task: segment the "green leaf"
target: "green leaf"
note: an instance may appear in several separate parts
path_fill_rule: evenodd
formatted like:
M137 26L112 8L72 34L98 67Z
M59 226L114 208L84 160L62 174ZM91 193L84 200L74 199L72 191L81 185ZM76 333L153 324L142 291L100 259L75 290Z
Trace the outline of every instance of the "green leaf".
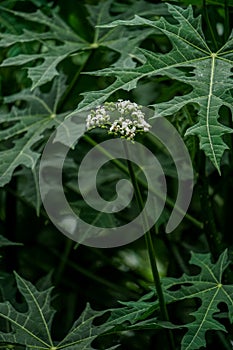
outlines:
M192 87L192 91L184 95L176 97L163 103L154 104L155 115L164 116L172 115L185 106L193 104L198 111L198 122L187 130L186 135L198 135L200 142L200 146L213 163L220 173L220 163L224 152L228 147L222 138L223 135L232 132L232 129L218 122L220 106L227 106L232 113L232 107L233 99L230 93L232 86L231 72L233 65L233 40L232 38L221 48L216 52L212 52L205 40L201 27L201 21L200 17L194 18L192 8L183 9L179 7L168 5L169 11L175 21L174 23L169 22L163 17L157 21L153 21L137 16L133 19L129 21L116 21L103 27L113 27L114 28L121 25L132 27L139 26L154 28L155 31L161 31L170 41L172 45L172 50L165 54L156 53L139 48L139 52L144 56L143 63L135 68L109 68L99 71L89 73L101 76L113 76L117 78L113 83L103 90L95 92L84 93L84 98L78 108L80 110L103 103L107 98L117 91L121 89L128 91L136 88L138 81L143 78L154 76L164 76L168 77L172 80L178 80Z
M21 65L38 59L43 60L34 67L30 67L28 70L28 74L33 83L32 88L33 89L50 81L59 74L56 68L59 63L74 52L87 48L89 46L87 42L73 31L53 10L51 17L45 15L40 9L33 13L26 13L7 10L10 14L18 17L30 22L36 22L42 30L47 26L48 30L42 33L24 29L22 34L16 34L4 33L0 34L1 41L0 42L0 47L8 47L14 44L38 42L40 43L40 52L36 53L20 54L14 57L6 58L1 65L2 67L14 65ZM59 40L59 45L55 43ZM2 10L7 11L3 7Z
M104 311L93 311L89 304L87 304L86 308L74 324L65 338L60 342L56 346L61 349L65 348L71 350L79 350L87 348L90 349L95 349L91 345L94 339L110 327L106 324L101 325L96 327L93 325L93 321L96 317L101 316L106 312Z
M143 302L149 297L144 297L136 303L132 303L132 305L117 309L113 309L105 311L94 311L88 304L80 316L75 322L65 338L58 342L53 340L51 334L51 328L54 315L54 311L50 306L52 288L47 289L42 291L38 291L35 286L15 273L18 290L23 296L27 304L28 308L26 312L17 311L9 302L0 303L0 316L11 324L11 329L7 332L0 332L0 342L13 344L24 345L28 350L34 348L43 350L48 349L70 349L68 350L94 349L91 345L94 339L103 334L114 332L114 329L119 330L119 326L122 325L121 330L129 328L134 325L137 330L136 324L139 320L140 327L150 328L151 324L147 326L147 321L143 321L144 317L149 315L147 308L147 303ZM93 322L96 318L104 315L107 311L111 313L109 318L104 323L94 326ZM152 319L153 326L160 328L159 324L156 325L156 320ZM166 327L170 327L167 323Z
M184 4L186 6L190 5L203 6L203 0L181 0L180 3ZM220 0L206 0L206 5L213 5L220 6L224 7L224 1ZM227 6L233 6L233 0L227 0ZM170 0L170 2L178 3L177 2L177 0Z
M0 186L3 186L10 181L13 173L17 167L23 165L33 170L34 169L40 154L33 149L39 140L43 139L46 130L58 125L59 125L64 118L64 114L57 114L57 102L65 90L64 77L62 76L55 81L49 94L41 93L39 89L36 89L33 94L28 90L24 90L19 93L9 96L5 98L5 103L18 103L20 100L26 102L26 107L22 109L13 107L9 113L1 115L0 120L0 124L5 127L0 132L0 140L3 151L0 152ZM8 141L13 141L12 146Z
M18 194L22 200L23 201L36 210L37 217L40 214L41 200L39 189L39 181L38 177L39 171L39 164L37 164L34 169L24 168L26 167L23 168L19 171L17 171L17 176L19 177L17 185L17 188Z
M116 27L112 28L107 26L101 26L101 24L109 23L113 21L113 19L130 19L134 14L139 12L146 16L159 15L157 14L166 13L164 5L155 5L143 2L143 0L135 1L130 6L128 5L120 9L121 13L116 16L111 16L112 5L116 5L113 0L109 0L93 6L87 5L86 6L90 15L88 18L94 29L95 27L93 44L101 46L107 47L119 53L120 55L119 59L112 65L115 67L135 67L135 62L133 59L136 55L138 58L142 57L136 48L146 37L153 33L153 30L149 29L142 31L139 29L134 28L129 31L128 28L122 28Z
M9 241L8 239L1 235L0 236L0 248L6 246L11 246L22 245L21 243L17 243Z
M159 326L167 328L180 328L184 327L188 329L183 338L181 344L181 350L195 350L206 346L206 341L205 337L207 331L221 331L226 332L225 326L220 322L222 314L219 308L220 304L224 303L228 309L227 315L231 324L233 320L233 285L224 284L224 273L229 264L228 253L226 249L221 255L215 265L211 261L211 254L206 254L192 253L190 261L190 264L200 268L200 272L195 275L191 275L183 274L180 278L167 277L161 278L165 300L167 305L173 303L179 302L182 309L181 302L187 299L199 298L201 305L193 312L189 314L193 316L195 321L181 325L174 325L147 319L159 308L158 301L151 301L154 291L144 295L140 302L140 306L144 313L140 316L140 320L146 319L145 328L157 329ZM129 308L137 309L137 301L133 302L125 302L121 303ZM135 330L139 323L131 327Z
M180 301L189 298L199 298L201 302L201 306L196 311L190 314L196 317L194 321L185 325L189 329L182 339L182 350L194 350L206 345L205 336L207 331L214 330L226 331L225 327L214 316L220 312L218 307L220 303L225 303L228 308L228 316L231 323L233 320L233 285L224 285L223 278L223 274L229 263L226 249L219 258L216 264L211 263L211 254L197 254L192 253L190 264L198 266L201 270L199 274L192 276L184 274L181 278L163 278L163 287L165 291L165 298L168 303ZM176 290L170 289L176 287Z
M95 6L88 5L86 6L89 13L89 21L93 29L93 41L89 42L73 31L69 25L65 23L57 13L51 10L50 16L39 10L33 13L27 13L9 10L1 6L1 11L6 11L17 18L25 20L29 23L36 23L38 26L38 32L33 30L23 29L22 34L0 33L0 47L9 47L20 43L32 47L32 43L39 43L37 51L34 44L32 53L32 49L27 53L20 53L13 57L8 57L2 61L1 67L11 66L13 65L20 66L33 61L37 63L27 69L29 78L32 80L32 90L50 81L59 74L56 66L69 56L88 50L94 50L101 46L106 47L119 53L120 56L115 65L122 65L131 67L136 65L132 58L136 51L136 46L150 34L153 30L149 29L144 31L123 29L122 28L106 29L95 28L96 25L110 22L114 19L131 17L134 10L142 8L143 1L136 1L136 6L132 6L129 10L125 12L120 16L113 17L110 13L110 8L113 0L102 2ZM147 4L148 10L145 12L152 14L156 11L156 6L153 12L154 6ZM157 9L161 12L161 6Z
M158 300L154 301L155 294L153 290L148 293L142 296L139 300L135 301L121 302L119 303L125 306L125 308L119 310L117 309L112 309L112 313L109 320L114 319L117 314L120 316L125 317L124 321L128 321L132 324L139 320L143 320L147 318L151 315L157 310L159 309L159 305Z
M10 323L13 331L9 333L0 332L0 339L2 342L23 344L21 345L27 345L28 349L35 346L39 349L51 348L53 344L50 333L51 325L54 314L54 310L50 306L50 299L51 289L41 292L38 291L31 283L24 280L17 274L15 274L18 288L24 297L28 305L28 309L26 313L22 313L14 309L9 302L1 303L0 306L0 316Z
M92 342L107 326L103 327L99 326L96 327L92 326L92 322L97 316L101 316L104 312L98 312L91 309L89 304L78 319L74 324L69 333L61 342L53 342L51 335L51 327L55 311L52 309L50 304L52 287L43 291L39 291L29 282L20 277L18 274L15 274L18 289L22 295L23 295L28 306L27 312L18 312L9 302L1 303L0 306L0 316L11 323L11 332L6 333L0 332L0 342L24 345L29 349L35 348L38 349L54 349L58 348L63 349L85 349L83 348L93 349L90 345Z

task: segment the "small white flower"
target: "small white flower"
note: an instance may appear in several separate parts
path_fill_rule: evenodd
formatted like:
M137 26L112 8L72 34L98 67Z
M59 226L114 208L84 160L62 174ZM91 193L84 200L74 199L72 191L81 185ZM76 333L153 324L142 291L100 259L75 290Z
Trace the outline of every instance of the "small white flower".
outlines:
M103 106L100 106L96 107L96 110L91 110L91 112L87 117L86 121L86 125L87 129L89 129L97 127L106 127L107 124L109 124L110 118L110 117L106 110Z

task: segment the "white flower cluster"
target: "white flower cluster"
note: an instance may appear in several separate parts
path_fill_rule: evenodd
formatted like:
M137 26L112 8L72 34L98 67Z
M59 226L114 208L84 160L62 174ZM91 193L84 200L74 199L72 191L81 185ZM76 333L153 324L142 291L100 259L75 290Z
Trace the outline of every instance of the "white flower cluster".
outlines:
M95 109L97 110L91 110L91 112L87 117L86 121L86 125L87 129L89 129L97 127L106 127L107 124L110 124L110 116L107 112L107 110L103 107L105 106L99 106Z
M114 133L116 135L121 135L121 137L123 137L127 139L131 139L131 140L135 137L136 133L136 127L133 121L129 119L125 119L122 117L118 118L120 119L115 120L112 124L110 128L110 133Z
M140 106L127 100L119 100L115 103L111 102L110 103L106 102L103 106L99 106L94 110L87 116L87 130L96 127L100 127L104 128L109 126L109 133L112 133L126 139L133 140L137 132L147 132L151 126L145 121L144 114L142 111ZM121 115L111 123L110 114L113 114L113 112L117 112L117 115Z

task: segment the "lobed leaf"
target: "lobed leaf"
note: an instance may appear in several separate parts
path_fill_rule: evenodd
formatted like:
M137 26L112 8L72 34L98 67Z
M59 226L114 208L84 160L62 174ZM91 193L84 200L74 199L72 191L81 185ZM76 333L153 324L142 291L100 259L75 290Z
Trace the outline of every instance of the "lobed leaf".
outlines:
M228 309L228 317L231 323L233 322L233 285L228 285L224 284L224 273L229 264L228 253L226 249L220 256L218 260L214 265L211 261L211 254L204 254L192 253L190 264L200 268L200 272L195 275L191 275L183 274L180 278L166 277L162 278L162 284L165 300L167 305L173 303L180 302L186 299L198 298L201 304L197 307L196 311L190 314L194 317L194 321L183 325L177 325L151 320L147 318L158 308L158 303L150 300L153 295L153 291L144 296L140 302L139 311L140 305L143 313L140 317L141 320L146 319L144 326L148 329L157 329L158 327L173 328L180 328L184 327L188 329L183 338L181 344L181 350L195 350L206 346L206 341L205 337L207 331L221 331L226 332L225 326L220 322L218 317L221 313L218 305L224 303ZM137 309L137 302L124 302L128 309L132 308ZM135 330L140 323L132 326Z
M161 328L161 325L155 319L151 319L149 326L144 318L149 315L145 301L145 297L130 306L125 306L121 308L104 311L94 311L88 304L80 316L74 323L67 335L62 341L53 341L51 334L51 328L54 315L54 311L50 304L52 288L40 291L30 282L25 280L16 273L15 274L17 285L19 291L25 299L28 307L26 312L17 311L9 302L0 303L0 316L10 323L11 328L6 332L0 332L0 343L24 345L28 350L33 348L40 349L67 349L71 350L92 349L92 341L101 335L114 332L114 329L118 330L133 329L151 328L151 323L153 327ZM93 321L102 316L107 312L111 313L105 322L94 326ZM172 325L166 324L165 327L172 327ZM108 349L115 349L115 346Z
M13 106L10 112L0 116L0 125L6 126L0 132L0 138L3 150L0 153L0 186L3 186L10 181L13 173L18 166L25 166L33 170L41 153L34 150L35 145L43 138L46 130L58 125L59 125L64 118L64 115L60 114L56 114L57 110L57 103L65 88L64 79L62 75L59 79L55 80L53 87L49 94L43 94L37 88L32 95L30 90L24 90L19 93L9 96L5 98L5 103L15 103L18 101L22 101L26 102L26 107L23 109L17 108ZM9 143L12 139L12 143L12 147L8 147L11 143Z
M110 22L115 18L129 18L135 10L142 8L144 1L139 0L131 7L121 15L113 17L110 13L110 8L112 4L113 0L107 0L106 2L95 5L86 5L89 14L88 18L93 30L93 35L92 40L88 41L72 30L70 26L64 22L61 18L55 11L51 11L51 15L48 15L39 10L33 13L27 13L9 10L3 7L0 7L2 11L7 11L9 14L27 21L27 23L37 23L39 30L37 32L33 30L23 29L21 34L0 33L0 47L9 47L16 44L30 45L33 43L38 43L39 50L31 52L31 50L27 53L20 53L13 57L8 57L4 59L0 66L3 67L15 65L20 66L30 62L35 61L34 65L28 68L28 75L32 82L32 90L50 81L59 74L57 68L58 64L71 55L81 53L79 52L94 50L100 46L106 47L119 53L120 57L115 64L116 66L121 65L128 67L136 66L131 56L135 54L136 48L139 43L152 33L152 29L148 29L142 32L139 30L134 30L130 31L122 28L106 29L95 28L95 26ZM157 10L151 5L146 12L152 13Z
M184 350L195 350L206 346L206 341L205 336L207 331L212 330L218 330L226 332L224 325L215 317L220 311L219 306L220 303L225 303L228 308L228 316L231 323L233 320L233 285L224 285L223 278L223 274L229 264L227 249L221 255L215 265L212 263L210 254L202 254L192 253L190 264L200 267L200 273L194 276L185 274L178 279L176 278L163 278L163 285L167 303L175 302L191 298L199 298L201 302L201 306L196 311L190 314L196 317L194 321L185 325L188 329L182 340L181 349ZM175 286L177 290L173 290Z
M143 26L149 27L161 32L168 37L172 45L172 50L165 54L155 53L141 48L139 52L144 56L143 63L135 68L109 68L89 73L101 76L113 76L116 78L114 82L103 90L96 92L92 92L84 93L84 98L78 107L78 111L102 103L110 96L117 91L121 89L128 91L135 89L139 80L146 77L157 76L164 76L168 77L172 80L177 80L187 84L192 88L191 92L181 96L177 96L172 99L162 103L154 104L155 115L164 116L168 116L174 114L185 106L192 104L197 110L198 118L198 122L187 130L186 135L198 135L200 142L200 146L213 163L220 173L221 158L224 152L228 147L221 137L224 135L232 132L232 129L220 123L218 120L220 116L219 111L222 106L227 106L232 114L232 107L233 99L230 92L232 85L232 80L231 71L233 67L233 42L232 38L221 48L216 52L212 52L205 40L201 27L201 17L194 18L191 6L186 9L174 6L168 4L168 9L175 22L169 22L163 17L156 21L153 21L137 16L133 19L128 21L116 21L103 27L114 28L123 25L128 27Z
M17 285L19 290L27 302L28 308L27 312L22 313L13 308L13 306L8 302L0 303L0 316L2 317L11 324L12 331L8 333L0 332L0 341L8 343L14 343L26 345L28 349L36 346L39 349L51 348L53 344L50 333L52 320L54 315L54 311L50 306L50 299L51 289L41 292L40 292L29 282L22 279L19 275L15 273Z

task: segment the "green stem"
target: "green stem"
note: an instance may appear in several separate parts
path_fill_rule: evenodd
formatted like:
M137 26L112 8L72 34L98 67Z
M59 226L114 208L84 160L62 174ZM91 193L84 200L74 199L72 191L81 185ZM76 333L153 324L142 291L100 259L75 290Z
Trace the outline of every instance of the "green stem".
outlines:
M73 244L73 241L67 238L64 250L61 256L60 262L58 266L54 280L56 285L59 284L59 283L61 279L68 261L70 252Z
M172 255L171 259L174 259L177 263L179 267L182 272L188 275L190 274L190 270L186 263L185 263L184 259L179 250L176 243L174 242L173 241L171 245L171 243L167 238L165 235L165 244L169 246L167 247L170 248L170 251Z
M151 230L146 233L145 238L147 248L149 256L152 272L154 283L156 289L159 302L161 315L163 320L165 321L169 321L169 318L165 301L161 284L159 273L157 267L156 261L156 257L154 249Z
M55 106L55 110L54 113L60 113L64 106L66 101L68 100L71 93L71 92L76 84L79 77L81 73L84 69L85 67L88 63L92 55L93 51L94 50L92 50L87 53L86 58L83 63L79 68L74 76L72 80L69 84L61 99L59 101L57 106Z
M166 305L162 288L159 274L156 262L156 256L153 243L152 236L152 232L153 230L149 228L148 220L146 215L144 215L143 218L145 230L146 231L145 238L147 248L152 272L155 289L156 290L159 302L161 316L163 321L169 321L169 318ZM142 212L144 207L144 203L135 173L131 162L129 159L129 155L127 145L126 143L123 144L126 155L129 174L134 188L136 200L139 208L140 212ZM165 330L168 334L169 341L171 349L175 349L174 339L171 330Z
M124 295L128 293L132 299L139 296L135 293L136 292L130 291L123 286L120 286L120 285L116 283L116 284L102 277L97 274L93 273L89 270L75 263L70 260L66 260L65 263L76 272L80 273L86 277L90 279L96 283L98 283L106 288L108 288ZM59 256L61 260L65 260L65 258L58 253L55 249L51 249L47 251L53 254L53 255L57 257ZM46 272L47 270L47 265L44 269L46 268Z
M113 159L112 154L107 151L104 149L87 134L84 134L84 139L91 145L99 148L103 154L104 154L110 159L111 159L114 164L127 175L129 174L129 171L127 167L122 162L117 159ZM181 214L198 228L203 230L203 223L199 221L195 218L189 214L183 212L183 210L177 206L176 205L174 209L174 201L172 200L167 196L166 199L166 204L171 208L175 210ZM147 184L141 179L137 180L141 186L145 189L147 189ZM164 199L162 198L160 193L155 191L155 189L151 188L150 190L157 196L162 199Z
M32 173L35 186L36 190L36 214L38 218L40 215L40 193L39 186L38 173L36 168L35 166L32 170Z

